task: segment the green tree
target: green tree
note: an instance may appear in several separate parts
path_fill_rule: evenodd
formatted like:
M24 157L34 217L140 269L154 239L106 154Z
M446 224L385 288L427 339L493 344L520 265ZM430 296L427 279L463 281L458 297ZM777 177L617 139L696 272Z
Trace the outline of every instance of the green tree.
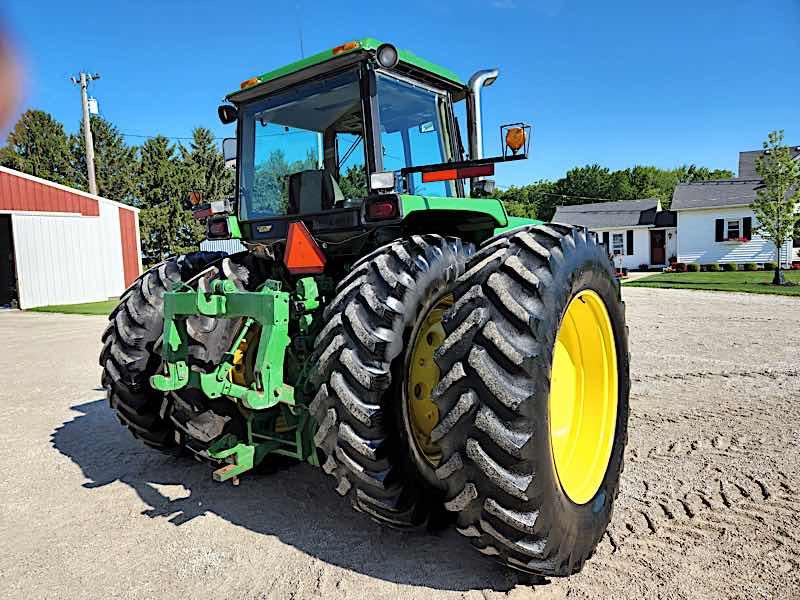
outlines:
M756 160L756 171L764 182L763 187L757 190L757 197L752 206L758 223L756 231L775 245L776 251L776 265L773 284L778 285L785 284L781 263L780 251L784 244L792 238L795 225L800 218L800 163L792 157L790 149L783 144L784 131L780 130L769 133L767 141L763 144L764 154Z
M68 140L62 124L57 121L49 114L43 111L31 109L25 112L8 135L7 145L0 150L0 165L62 184L76 187L75 172L71 162Z
M136 203L137 148L128 146L117 128L111 123L99 116L91 116L91 126L95 156L95 171L99 195L110 199L129 204ZM82 122L79 132L70 136L70 146L76 182L83 190L88 190L87 173L85 155L85 142Z
M173 198L152 207L144 209L140 212L140 235L144 262L149 265L155 264L170 256L196 251L198 247L198 241L205 237L205 226L192 216L191 212L183 207L179 198Z
M180 147L182 162L183 178L190 191L197 191L201 193L204 201L209 202L222 199L231 195L233 191L234 181L234 173L225 167L224 159L222 154L215 143L213 133L208 129L199 127L194 129L191 143L189 148Z
M289 163L282 149L276 149L269 154L266 159L255 165L252 201L252 214L257 215L286 214L288 199L288 175L305 170L315 169L317 165L315 149L306 150L306 158Z
M341 177L339 181L339 185L345 198L352 199L363 198L368 195L366 175L365 170L363 165L351 165Z
M674 170L680 183L691 183L701 181L707 181L721 179L728 179L733 177L733 172L725 169L710 169L706 167L699 167L693 164L691 165L684 165Z
M513 186L492 195L503 201L508 213L513 216L536 219L540 217L543 207L549 206L552 199L550 193L554 186L553 182L542 180L523 186Z
M136 195L142 210L140 214L140 234L143 254L147 263L155 263L168 256L196 250L198 242L203 239L205 232L203 225L193 218L188 208L188 195L190 184L174 146L164 136L157 136L146 141L140 149L140 158L137 172Z
M554 183L538 209L539 218L550 220L554 214L557 206L600 202L654 198L658 198L665 209L670 207L674 188L678 183L727 178L733 177L733 173L727 170L713 169L693 165L679 167L675 169L663 169L653 166L639 165L626 169L614 171L596 164L571 169L565 176Z

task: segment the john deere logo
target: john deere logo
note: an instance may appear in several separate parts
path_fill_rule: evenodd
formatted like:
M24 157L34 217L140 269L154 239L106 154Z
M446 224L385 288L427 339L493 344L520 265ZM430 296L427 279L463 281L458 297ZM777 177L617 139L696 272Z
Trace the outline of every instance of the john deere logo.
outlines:
M260 233L266 233L270 232L273 226L271 225L261 225L257 226L257 231Z

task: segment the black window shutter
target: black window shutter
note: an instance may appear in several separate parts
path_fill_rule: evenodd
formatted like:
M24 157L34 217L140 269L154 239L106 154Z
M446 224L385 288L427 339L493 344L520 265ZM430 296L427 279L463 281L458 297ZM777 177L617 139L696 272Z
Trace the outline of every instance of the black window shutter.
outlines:
M747 239L751 239L752 231L752 217L743 217L743 237Z
M609 242L609 232L603 232L602 237L603 241L602 242L606 249L606 251L610 251Z
M724 241L724 219L716 219L715 224L715 238L716 242Z
M627 255L634 255L634 244L633 240L634 236L633 237L634 232L631 230L626 230L627 244Z

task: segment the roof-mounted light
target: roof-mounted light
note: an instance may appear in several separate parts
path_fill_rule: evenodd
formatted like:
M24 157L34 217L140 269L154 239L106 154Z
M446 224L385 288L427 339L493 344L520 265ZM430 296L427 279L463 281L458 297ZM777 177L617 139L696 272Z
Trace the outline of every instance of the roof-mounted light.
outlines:
M378 63L385 68L393 68L399 63L399 56L397 48L391 44L385 43L379 46L376 50L376 55Z

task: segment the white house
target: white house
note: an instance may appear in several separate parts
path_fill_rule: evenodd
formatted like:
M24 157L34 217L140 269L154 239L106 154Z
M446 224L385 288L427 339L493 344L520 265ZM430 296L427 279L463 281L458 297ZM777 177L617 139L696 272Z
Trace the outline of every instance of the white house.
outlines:
M677 242L675 212L662 210L659 199L648 199L564 206L558 206L552 221L568 224L584 226L596 233L611 254L615 256L618 265L628 269L637 269L644 264L650 267L662 267L667 265L670 258L677 255Z
M756 191L763 184L761 179L753 177L679 184L673 193L672 208L677 214L678 240L678 261L686 263L733 263L738 264L776 262L776 249L774 244L755 233L757 223L751 205L756 197ZM781 248L780 259L782 264L788 267L792 257L792 239Z

